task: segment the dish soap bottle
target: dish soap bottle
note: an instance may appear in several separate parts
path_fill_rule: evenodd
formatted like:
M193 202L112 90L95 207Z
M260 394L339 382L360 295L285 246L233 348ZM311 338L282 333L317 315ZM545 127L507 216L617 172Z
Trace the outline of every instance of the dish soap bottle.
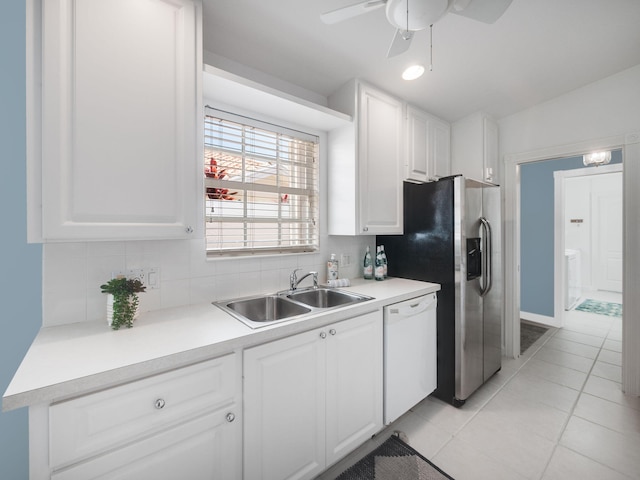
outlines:
M386 254L384 248L384 244L380 246L383 265L383 275L385 279L388 278L388 264Z
M380 246L377 247L375 262L375 267L374 272L375 280L380 281L384 280L384 271L382 255Z
M366 247L366 252L364 257L363 268L364 279L368 280L373 279L373 264L369 246Z
M329 281L338 279L338 273L339 275L338 269L339 269L338 265L338 261L336 257L336 254L332 253L330 259L327 264L327 280Z

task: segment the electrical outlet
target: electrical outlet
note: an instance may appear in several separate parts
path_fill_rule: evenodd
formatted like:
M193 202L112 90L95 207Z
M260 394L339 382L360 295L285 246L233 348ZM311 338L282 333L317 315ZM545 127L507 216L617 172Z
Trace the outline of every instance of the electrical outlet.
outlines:
M341 254L340 256L339 263L341 266L346 267L350 265L351 264L351 260L350 255L346 254Z
M144 268L130 269L111 272L112 279L123 276L129 279L137 279L148 289L157 289L160 285L160 267L146 267Z

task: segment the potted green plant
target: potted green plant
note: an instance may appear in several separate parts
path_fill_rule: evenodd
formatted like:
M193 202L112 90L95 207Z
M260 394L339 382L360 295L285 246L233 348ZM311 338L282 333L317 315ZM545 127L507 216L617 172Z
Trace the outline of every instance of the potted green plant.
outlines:
M129 279L125 277L113 278L108 282L100 286L102 293L109 293L107 308L107 317L108 322L113 329L117 330L123 325L130 329L133 325L133 321L139 304L139 301L137 293L144 292L146 288L139 279ZM112 303L112 307L110 312L110 303Z

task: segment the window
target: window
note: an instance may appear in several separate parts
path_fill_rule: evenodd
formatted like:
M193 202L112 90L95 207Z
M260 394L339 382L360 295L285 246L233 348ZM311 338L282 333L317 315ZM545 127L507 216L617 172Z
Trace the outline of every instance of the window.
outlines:
M205 118L205 150L204 163L205 185L205 228L207 253L226 254L272 252L305 252L318 250L318 138L308 134L243 117L207 107Z

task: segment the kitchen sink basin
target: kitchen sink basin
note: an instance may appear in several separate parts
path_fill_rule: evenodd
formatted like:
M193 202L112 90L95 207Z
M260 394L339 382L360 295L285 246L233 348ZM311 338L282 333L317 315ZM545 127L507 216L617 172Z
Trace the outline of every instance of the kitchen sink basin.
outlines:
M324 288L307 288L293 291L289 290L275 294L259 295L245 298L216 302L214 304L251 328L258 328L284 321L302 317L325 310L373 299L371 297L343 291Z
M291 299L297 302L317 308L331 308L369 300L372 298L347 292L322 288L316 289L307 289L288 294L287 298Z
M221 305L226 309L243 317L253 322L274 322L310 312L311 309L297 303L289 301L284 297L277 295L265 295L262 296L228 302Z

